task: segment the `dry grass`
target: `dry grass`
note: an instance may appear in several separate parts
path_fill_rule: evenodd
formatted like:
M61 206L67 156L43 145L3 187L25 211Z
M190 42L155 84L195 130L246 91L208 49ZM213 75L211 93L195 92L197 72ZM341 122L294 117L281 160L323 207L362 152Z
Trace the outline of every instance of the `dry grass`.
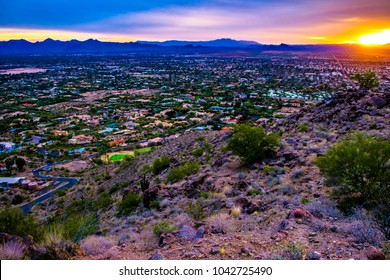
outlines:
M81 249L86 256L93 256L104 253L114 246L115 246L115 241L111 239L105 237L99 236L90 236L85 239L81 241L80 246Z
M19 260L23 258L24 256L24 249L23 245L15 241L11 241L0 245L0 259L3 260Z

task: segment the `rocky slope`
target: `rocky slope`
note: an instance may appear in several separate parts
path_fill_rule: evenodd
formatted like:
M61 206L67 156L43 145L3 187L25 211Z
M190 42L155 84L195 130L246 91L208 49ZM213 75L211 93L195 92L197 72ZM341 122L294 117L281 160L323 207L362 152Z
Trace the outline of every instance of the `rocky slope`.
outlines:
M139 156L126 168L117 173L112 172L116 166L100 167L99 172L110 172L111 178L97 185L91 184L95 189L100 188L107 192L116 184L123 183L122 188L112 195L115 203L106 210L97 212L100 222L99 236L91 236L81 242L82 254L75 257L81 259L299 259L383 259L388 252L383 247L386 238L370 216L361 209L348 216L340 212L330 197L330 188L324 186L318 168L311 163L317 156L322 154L333 144L349 132L356 130L385 137L390 136L390 94L358 91L353 91L346 93L338 93L332 99L308 108L266 129L281 130L283 134L276 157L249 167L243 167L237 157L223 151L223 147L230 135L222 132L186 132L149 153ZM151 165L154 159L164 155L172 159L169 168L156 175L149 174L150 187L147 191L150 198L159 200L159 209L147 209L141 204L134 213L119 218L116 214L118 204L128 192L141 192L139 184L145 165ZM164 183L167 172L187 161L197 161L200 166L199 172L173 184ZM86 192L80 187L67 194L69 199L82 197ZM156 235L156 224L165 222L169 232ZM204 151L200 156L192 151L200 148ZM90 182L88 178L84 178L84 183Z

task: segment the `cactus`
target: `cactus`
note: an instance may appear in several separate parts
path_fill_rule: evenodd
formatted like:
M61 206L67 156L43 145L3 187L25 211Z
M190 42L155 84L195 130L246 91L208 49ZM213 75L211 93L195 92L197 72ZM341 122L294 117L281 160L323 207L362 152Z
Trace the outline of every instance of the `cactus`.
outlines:
M146 175L145 173L143 176L143 177L140 182L141 188L142 191L144 192L149 188L150 184L149 180L147 180Z

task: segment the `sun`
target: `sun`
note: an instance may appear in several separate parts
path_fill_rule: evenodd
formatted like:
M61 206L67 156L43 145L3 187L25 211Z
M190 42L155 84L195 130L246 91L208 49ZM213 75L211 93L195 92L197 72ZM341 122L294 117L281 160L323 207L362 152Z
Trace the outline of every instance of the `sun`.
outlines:
M381 32L365 35L358 38L358 42L361 44L366 45L382 45L389 44L390 42L390 29L386 29L388 30L382 30Z

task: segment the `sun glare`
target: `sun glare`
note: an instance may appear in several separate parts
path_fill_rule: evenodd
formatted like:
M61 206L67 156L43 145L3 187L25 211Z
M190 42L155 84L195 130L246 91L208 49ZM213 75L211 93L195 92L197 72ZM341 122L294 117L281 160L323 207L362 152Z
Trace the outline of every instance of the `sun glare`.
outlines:
M358 38L358 40L360 44L369 45L380 45L389 44L390 42L390 29L386 29L388 30L382 30L381 32L365 35Z

